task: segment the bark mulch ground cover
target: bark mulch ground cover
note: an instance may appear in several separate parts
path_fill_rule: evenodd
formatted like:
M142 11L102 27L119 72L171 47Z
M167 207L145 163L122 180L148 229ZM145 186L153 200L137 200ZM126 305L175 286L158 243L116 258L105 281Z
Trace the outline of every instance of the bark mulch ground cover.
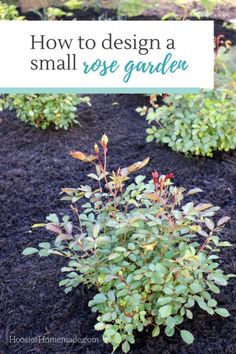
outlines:
M145 143L145 120L139 117L135 110L138 105L146 103L144 97L136 95L93 95L92 100L93 108L79 108L79 119L82 127L77 126L67 131L41 131L19 122L13 113L6 112L1 114L0 135L1 146L0 151L1 178L0 176L1 223L0 252L1 283L0 296L0 354L13 353L63 353L72 354L76 353L103 354L110 352L110 348L103 343L100 333L94 329L96 315L86 306L94 291L79 287L77 291L66 296L57 283L61 278L60 269L64 263L63 259L53 258L22 257L21 252L26 246L35 245L42 240L50 240L50 236L41 231L30 233L30 226L36 222L43 222L50 212L64 213L68 211L68 205L59 198L60 187L74 187L87 182L86 176L89 171L89 167L69 157L69 151L76 148L89 151L94 141L105 131L110 137L110 145L111 167L126 166L135 161L141 160L147 156L151 156L151 162L143 172L147 174L155 169L163 173L171 172L175 173L175 183L188 189L197 186L204 190L198 201L211 202L220 206L222 210L219 214L231 216L231 221L224 230L223 238L235 243L236 214L235 189L236 165L226 162L222 156L211 159L185 157L172 151L166 147ZM191 330L196 338L193 346L186 346L176 334L172 339L162 335L154 340L148 331L137 335L136 343L131 350L132 354L151 353L232 353L236 352L235 333L236 328L235 311L235 288L231 279L230 285L222 290L221 295L216 296L221 306L226 308L232 313L231 317L224 319L217 316L212 317L197 309L193 322L188 320L185 327ZM93 337L100 341L96 344L38 344L14 343L14 338L46 336L58 338ZM233 249L225 249L223 253L223 267L226 272L234 273L236 262Z
M86 306L93 295L93 291L80 286L77 290L66 296L57 283L62 277L60 269L65 263L64 259L52 258L24 257L20 254L26 246L35 246L41 241L50 240L50 236L43 231L30 231L30 225L39 222L44 222L45 216L52 212L64 214L69 210L68 204L60 200L59 194L62 187L76 187L87 182L87 175L90 171L89 167L69 157L69 151L73 149L88 151L96 140L105 132L110 137L110 167L127 166L148 156L152 157L150 163L141 173L148 174L155 169L162 173L174 172L175 183L186 188L200 187L205 191L195 198L196 202L210 202L223 208L217 216L227 215L232 218L222 234L223 239L235 244L236 214L236 168L234 154L219 154L214 159L185 157L172 151L168 147L145 143L145 129L148 123L135 112L136 107L148 103L145 97L138 95L93 95L91 108L79 108L78 116L81 126L76 126L67 131L40 131L18 121L14 113L4 112L0 113L0 200L1 204L0 223L1 227L0 248L0 354L16 353L23 354L29 353L50 354L64 353L69 354L109 354L112 348L103 343L101 333L94 329L96 315ZM221 307L226 307L233 315L225 319L218 316L210 316L196 308L194 320L186 320L185 328L190 330L195 336L195 343L191 346L184 345L178 334L170 338L162 334L157 338L152 338L149 331L136 334L136 344L131 348L130 354L211 353L236 353L235 282L231 280L230 285L222 289L222 293L216 297ZM235 273L236 263L234 248L223 250L222 259L222 266L226 273ZM27 338L43 337L52 338L68 338L68 343L26 343ZM236 33L222 28L222 21L217 21L215 28L216 35L223 33L236 44ZM69 343L72 338L95 338L98 343ZM92 12L86 14L84 19L93 18ZM20 337L24 339L24 343L19 342Z

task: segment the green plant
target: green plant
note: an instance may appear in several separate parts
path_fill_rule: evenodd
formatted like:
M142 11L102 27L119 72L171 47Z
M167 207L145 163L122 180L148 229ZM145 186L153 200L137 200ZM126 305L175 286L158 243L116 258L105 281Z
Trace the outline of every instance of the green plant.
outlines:
M64 17L73 15L73 13L69 12L67 12L59 8L55 7L50 7L46 8L42 8L41 10L36 9L32 9L31 12L33 12L37 15L39 16L40 20L47 21L51 21L58 20Z
M72 12L68 12L67 9L70 11L73 11L82 9L85 5L84 6L84 1L72 0L70 0L65 2L66 11L62 10L61 8L55 7L50 7L46 9L44 9L43 15L41 14L43 20L54 20L59 19L66 16L66 17L73 16L73 14ZM40 12L37 13L40 15Z
M15 95L8 95L3 101L4 108L15 109L18 118L22 121L39 128L45 129L50 126L53 126L57 129L64 128L62 129L67 129L74 123L78 123L77 119L77 105L84 103L90 105L90 101L89 97L81 97L76 95L60 94L62 95L52 94L38 94L26 95L19 94Z
M117 13L119 17L127 16L130 17L138 16L144 13L144 11L152 7L152 5L142 0L120 0L117 6Z
M232 88L220 88L210 91L202 90L197 94L173 95L164 98L165 105L155 108L149 108L145 107L136 109L142 115L147 114L146 118L150 126L147 130L147 142L155 141L166 144L176 151L186 154L199 155L212 157L215 151L228 151L236 147L236 103L235 86L232 82Z
M39 248L29 247L23 251L24 256L37 253L42 257L53 254L65 257L68 261L67 267L62 268L62 272L68 274L60 283L67 293L82 283L95 287L97 293L89 303L92 310L99 313L95 327L98 330L104 330L103 339L105 343L111 343L114 350L121 345L124 352L128 352L134 341L134 331L141 331L148 326L152 329L152 336L158 336L163 327L167 336L173 336L175 331L179 331L182 338L187 344L191 344L194 336L181 325L185 317L193 319L192 310L195 304L211 315L216 314L226 317L230 315L226 309L217 307L217 301L212 298L211 293L220 293L219 285L226 285L228 280L232 275L225 275L219 267L219 252L221 247L231 246L229 242L220 240L219 234L230 217L223 217L216 224L211 218L219 208L208 204L201 204L196 205L192 202L183 203L184 197L202 191L197 188L185 193L184 189L175 187L171 181L174 176L170 174L160 176L156 171L152 173L152 180L145 182L145 176L138 175L134 181L126 185L131 173L135 172L147 165L149 158L125 168L120 168L115 172L108 172L107 166L108 148L108 138L104 134L99 144L94 144L94 153L88 154L78 151L71 152L72 157L95 166L95 173L88 175L97 185L62 189L66 196L62 199L69 201L75 216L74 220L67 215L60 220L56 214L49 214L46 224L37 224L33 227L43 227L57 235L54 244L43 242L39 244Z
M228 151L236 147L236 80L235 49L231 48L231 41L223 41L223 36L221 35L215 38L215 89L210 91L208 90L202 90L197 94L173 95L163 95L165 105L159 107L155 102L156 98L155 94L150 97L151 108L145 107L137 108L137 112L142 116L145 116L150 126L147 130L147 142L154 141L166 144L176 151L186 154L199 155L212 157L215 151Z
M68 16L67 12L66 12L59 8L54 7L50 7L44 10L44 20L55 20L65 16ZM39 11L38 13L40 13ZM69 15L70 17L70 14Z
M89 1L84 1L84 5L91 6L98 10L103 7L104 7L116 10L118 19L119 18L126 17L132 17L141 15L144 11L153 7L154 5L142 0L123 0L107 1L106 3L100 0L87 0Z
M74 16L72 12L68 12L67 10L72 11L81 9L85 6L83 1L73 0L69 0L64 3L65 8L66 7L65 11L61 8L56 6L58 4L52 4L55 6L45 8L43 8L40 10L36 9L32 9L31 11L37 14L40 18L42 20L48 21L52 20L58 20L64 17Z
M220 46L217 51L215 50L216 59L215 70L215 86L218 87L225 87L229 86L229 83L233 83L234 80L235 82L236 68L236 63L235 59L236 55L236 49L235 47L231 47L231 42L229 41L225 41L222 39L224 46ZM220 36L216 38L216 39L220 37L224 36Z
M23 20L24 18L23 16L19 16L19 14L15 5L9 5L6 3L2 3L4 2L0 1L0 20Z
M67 1L65 2L65 6L70 10L72 11L75 10L79 10L84 7L84 1L72 0Z
M179 20L185 20L190 17L195 17L199 19L203 16L209 16L213 11L215 7L221 3L221 0L198 0L194 2L194 6L191 1L187 0L173 0L174 3L180 11L179 10L177 14L175 11L170 12L166 14L162 17L162 20L174 19ZM202 6L202 10L195 7L198 5Z

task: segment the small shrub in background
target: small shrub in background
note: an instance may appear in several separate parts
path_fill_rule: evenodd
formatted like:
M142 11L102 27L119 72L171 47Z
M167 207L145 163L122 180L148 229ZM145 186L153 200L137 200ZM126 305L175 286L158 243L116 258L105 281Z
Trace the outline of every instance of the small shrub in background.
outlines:
M0 20L22 20L25 18L21 16L20 17L15 5L10 5L1 1L0 2Z
M215 48L215 52L216 57L215 72L215 86L218 87L228 87L231 83L231 87L236 81L236 59L235 61L236 55L236 49L235 47L231 47L231 43L230 41L226 41L222 40L225 46L222 46L216 50ZM220 40L219 38L224 36L218 36L217 38ZM226 51L228 51L228 54L226 54ZM232 89L236 89L234 88L232 87Z
M155 94L151 100L152 107L148 108L144 107L136 109L142 116L146 115L146 118L150 126L147 130L147 142L153 141L166 144L174 150L185 154L198 155L212 157L215 151L228 151L236 148L236 79L235 62L234 58L235 54L235 50L231 49L228 55L224 53L227 48L219 47L216 54L215 90L202 90L197 94L171 95L164 95L164 105L159 107L155 102Z
M165 97L164 101L166 104L160 107L148 109L146 118L151 127L147 129L147 141L150 142L154 140L157 142L168 144L173 150L187 154L206 156L212 157L215 151L227 151L236 148L236 97L235 92L228 89L216 89L211 91L203 90L198 94L173 95ZM138 109L142 116L146 112L146 108Z
M162 17L162 20L176 19L181 21L186 20L191 17L200 19L203 16L209 16L213 11L216 6L222 4L222 0L198 0L194 1L194 3L188 0L173 0L174 5L177 6L178 10L178 14L174 11L172 11L166 14ZM198 9L198 5L200 5L199 7Z
M120 17L125 16L132 17L141 15L148 9L152 8L154 6L149 3L149 4L146 2L142 0L120 0L117 6L117 15Z
M84 6L90 7L94 7L97 11L102 8L109 8L115 10L118 18L127 17L132 17L142 15L145 11L146 10L154 7L155 5L142 0L120 0L108 1L104 2L100 0L87 0L89 1L84 1Z
M85 2L84 1L74 0L70 0L65 2L65 5L69 10L73 11L74 10L80 10L85 6Z
M184 197L201 191L198 187L186 193L184 189L175 187L172 182L173 174L161 175L154 170L150 181L140 174L134 181L127 184L131 173L136 172L147 164L149 159L135 163L128 167L109 172L107 168L108 146L108 139L105 134L99 143L94 145L94 152L89 154L78 151L71 152L72 157L93 165L96 171L88 176L98 184L94 188L89 185L83 185L78 188L68 188L62 189L66 196L62 199L70 201L76 220L71 220L69 216L65 216L61 219L55 214L50 214L47 218L47 224L34 225L34 227L45 226L47 230L56 235L54 243L42 242L38 248L29 247L24 250L23 255L38 253L41 257L53 254L65 257L68 263L61 271L67 275L60 283L67 293L82 283L95 288L97 293L89 303L93 311L99 313L95 329L104 331L103 336L104 343L111 343L114 350L120 346L126 354L135 341L134 334L137 330L141 332L147 326L152 329L152 336L158 336L162 329L168 337L177 332L188 345L193 342L193 336L182 324L185 317L193 319L193 308L196 304L210 315L217 314L224 317L230 316L226 309L217 306L217 302L211 295L220 292L219 284L225 286L232 275L225 275L219 267L219 252L221 247L231 246L228 242L221 242L219 234L229 218L224 216L216 224L211 218L219 208L203 203L196 205L192 202L184 203Z
M75 123L78 123L77 118L77 106L82 103L90 105L90 101L89 97L83 97L73 94L70 95L66 94L38 94L26 95L19 94L15 95L8 95L4 100L4 107L12 110L15 109L18 118L22 121L38 128L47 129L50 125L60 130L60 128L67 129Z

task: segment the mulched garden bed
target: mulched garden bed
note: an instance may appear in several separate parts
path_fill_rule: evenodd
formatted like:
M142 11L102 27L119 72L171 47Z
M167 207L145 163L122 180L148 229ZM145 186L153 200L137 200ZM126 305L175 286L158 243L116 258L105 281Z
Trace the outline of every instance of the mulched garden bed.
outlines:
M35 223L44 222L45 216L52 212L60 214L68 212L70 205L60 200L59 194L62 187L77 187L88 182L86 175L91 171L89 167L69 157L69 150L76 149L89 151L95 142L104 132L110 137L110 168L122 167L151 156L150 164L141 172L146 175L155 169L162 173L174 172L175 183L186 188L201 187L205 192L195 198L196 202L210 202L223 208L217 216L226 215L231 216L231 220L223 232L223 239L235 243L236 215L236 168L232 154L217 155L214 159L185 157L172 151L167 147L145 142L147 122L134 111L136 107L147 103L147 99L139 95L92 95L92 108L80 107L78 113L81 126L76 126L67 131L41 131L19 122L14 113L4 112L0 113L0 200L1 204L0 223L1 227L0 250L0 354L15 353L24 354L28 353L53 354L61 353L72 354L109 354L112 348L103 343L101 333L94 329L96 318L87 305L93 294L93 290L88 290L82 286L68 295L57 285L62 276L59 269L65 264L65 259L53 258L24 257L20 254L26 246L35 246L41 241L50 240L50 236L43 231L30 231L30 226ZM192 346L185 345L177 334L170 338L162 334L157 338L152 338L149 332L137 333L136 344L131 348L130 354L211 353L236 353L236 334L235 302L236 292L233 279L228 287L223 287L221 295L215 296L221 307L226 307L233 315L225 319L218 316L211 316L196 307L194 321L186 320L184 327L194 333L195 341ZM54 338L95 338L99 343L45 343L35 344L14 342L14 338L30 338L43 336ZM226 273L235 273L236 260L233 247L222 251L222 266ZM226 38L236 43L236 36L234 32L223 29L219 20L216 25L216 34L224 33Z
M101 9L97 10L92 8L85 10L80 10L74 11L73 16L65 17L62 19L67 21L75 19L80 20L97 20L99 19L104 20L109 19L113 20L117 20L117 15L114 10L106 9ZM217 36L221 34L225 34L225 39L231 40L233 44L236 44L236 32L224 27L224 24L227 24L227 21L219 18L201 18L201 20L214 20L215 26L215 35ZM161 20L160 14L152 14L154 15L148 14L150 15L142 15L130 18L125 19L129 21L136 20ZM40 16L34 12L28 12L27 14L23 14L27 20L40 20ZM193 20L197 20L195 17ZM61 8L65 10L65 8ZM229 11L230 14L230 8ZM235 12L235 7L234 10Z
M89 167L69 157L69 150L74 149L90 150L93 143L104 131L110 136L110 167L126 166L149 155L152 161L142 172L148 174L154 169L164 173L171 172L175 173L175 183L188 189L197 186L205 190L200 197L202 201L211 202L220 206L222 210L219 214L231 216L231 221L224 230L223 238L235 243L236 215L235 186L236 167L220 158L212 159L185 157L172 151L166 147L145 143L145 134L146 122L134 111L137 106L146 102L144 97L136 95L93 95L92 100L92 108L79 108L79 118L81 125L66 131L41 131L19 122L13 113L6 112L1 114L0 133L1 148L0 153L1 176L0 180L1 222L0 253L1 282L0 299L0 332L1 338L0 353L49 353L71 353L108 354L111 348L102 343L101 332L94 331L95 316L86 305L94 293L80 286L77 291L66 296L57 283L61 278L60 269L66 261L53 257L49 258L23 257L20 252L27 246L36 245L43 240L50 240L50 236L43 231L30 232L30 226L36 222L43 222L50 212L64 213L68 211L68 204L60 200L59 193L62 187L76 187L81 183L87 183L87 175L90 171ZM185 327L191 330L196 338L193 346L186 346L177 335L169 339L164 334L154 340L149 333L138 334L136 342L130 353L134 354L149 353L232 353L236 352L235 333L235 290L232 279L230 285L222 290L221 295L217 296L220 306L225 307L232 313L231 317L224 319L217 316L212 317L197 309L193 322L187 319ZM57 338L92 337L100 339L98 344L34 344L10 343L12 337L35 337L44 335ZM235 272L235 262L234 249L223 249L223 267L226 272Z

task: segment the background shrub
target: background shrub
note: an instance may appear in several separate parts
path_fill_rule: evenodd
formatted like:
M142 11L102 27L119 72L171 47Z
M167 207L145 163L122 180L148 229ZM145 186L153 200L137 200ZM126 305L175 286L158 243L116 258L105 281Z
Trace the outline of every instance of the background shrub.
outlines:
M15 5L8 5L8 4L1 1L0 2L0 20L22 20L25 18L20 16Z
M141 115L145 115L150 126L147 130L147 142L154 141L167 144L174 150L186 154L199 155L212 157L215 151L228 151L236 148L236 81L235 62L234 57L235 53L235 49L231 49L230 56L220 53L216 62L215 85L215 90L202 90L197 94L171 95L164 95L164 105L160 106L153 104L151 108L144 107L136 109Z
M154 141L168 144L173 150L187 154L207 156L212 157L215 151L227 151L236 148L236 97L235 93L227 89L216 89L218 90L207 91L203 90L198 94L173 95L164 99L166 104L156 109L150 108L146 118L151 127L147 129L147 142Z
M50 126L53 126L57 129L61 128L68 129L72 124L77 123L77 106L82 103L90 105L90 101L89 97L82 97L77 95L59 94L38 94L26 95L19 94L15 95L6 96L4 103L4 108L15 109L16 111L17 117L22 121L39 128L45 129Z

